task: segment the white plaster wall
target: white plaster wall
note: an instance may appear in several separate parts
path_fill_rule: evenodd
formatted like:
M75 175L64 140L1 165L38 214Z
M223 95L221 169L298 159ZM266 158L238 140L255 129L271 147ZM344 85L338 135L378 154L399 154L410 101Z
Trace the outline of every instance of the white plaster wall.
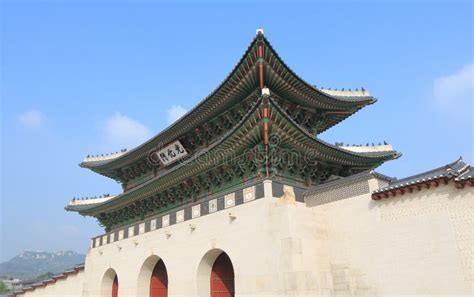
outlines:
M225 251L234 264L236 296L315 296L319 293L316 271L317 240L312 235L311 221L315 218L313 212L302 203L281 204L274 197L266 197L249 203L147 233L90 250L86 260L86 282L84 297L101 296L101 283L105 272L111 268L116 271L119 282L119 296L138 296L138 286L149 286L149 278L139 284L140 269L147 259L155 255L162 258L167 268L169 285L169 296L180 297L209 296L198 287L198 280L202 279L204 285L209 286L209 275L200 278L198 268L203 257L210 251L217 249ZM189 223L195 224L196 229L191 231ZM229 212L237 217L233 221L229 217ZM170 233L169 239L165 232Z
M326 234L327 239L323 243L326 256L323 265L317 268L323 277L321 281L323 296L472 296L473 274L472 268L473 234L474 188L459 190L450 184L430 189L376 201L372 200L369 194L338 201L312 208L320 219L318 225L321 233ZM370 180L373 188L375 180Z
M110 296L110 292L100 291L107 271L108 278L107 289L116 271L119 281L119 297L146 296L146 290L138 291L149 286L145 270L151 269L160 256L168 269L169 297L194 297L209 296L205 289L209 284L209 267L219 251L226 251L234 265L236 297L263 296L267 297L350 296L418 296L472 296L473 274L472 268L474 188L459 190L450 185L375 201L367 194L309 208L304 204L274 198L270 196L232 208L89 250L84 271L48 286L27 292L24 297L69 296L94 297ZM379 185L373 178L368 182L372 191ZM265 183L265 193L270 193L270 183ZM190 227L190 223L197 227L193 232ZM229 213L236 217L233 221ZM203 264L203 258L209 262Z

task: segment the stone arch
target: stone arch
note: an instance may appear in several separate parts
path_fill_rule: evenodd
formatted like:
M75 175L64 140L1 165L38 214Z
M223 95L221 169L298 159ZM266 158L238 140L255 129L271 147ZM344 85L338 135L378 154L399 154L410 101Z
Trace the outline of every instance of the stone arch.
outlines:
M101 296L104 297L117 297L118 295L119 283L117 274L115 270L111 268L109 268L105 273L102 279L101 288Z
M213 297L211 289L217 284L224 285L219 289L221 293L215 296L223 296L235 297L235 287L234 268L232 261L227 253L220 249L212 249L205 254L198 265L197 278L197 297ZM227 291L227 295L224 293L221 291Z
M137 287L137 297L167 297L168 279L168 275L167 271L166 266L162 259L156 255L152 255L146 259L141 268L139 273Z

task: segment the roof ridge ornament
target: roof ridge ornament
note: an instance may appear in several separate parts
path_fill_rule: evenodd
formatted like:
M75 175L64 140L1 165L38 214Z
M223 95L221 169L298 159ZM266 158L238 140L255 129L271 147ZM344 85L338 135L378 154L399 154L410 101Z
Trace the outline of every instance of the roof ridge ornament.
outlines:
M339 143L337 141L335 145L346 150L359 153L376 152L384 152L393 151L393 148L391 144L387 143L384 140L384 144L380 143L377 145L374 143L366 143L366 145L360 145L354 144L350 145L346 145L345 146L343 142Z
M83 160L83 162L86 162L101 161L113 159L119 157L124 154L127 153L127 149L125 148L126 149L121 149L120 151L109 153L102 154L96 155L87 155Z
M335 96L348 97L363 97L370 96L369 92L365 89L364 88L352 90L351 88L347 89L343 88L340 91L336 88L328 88L320 87L319 90L329 95Z
M88 205L93 204L97 204L105 202L115 197L115 195L105 194L98 197L97 196L91 197L80 197L82 198L77 197L73 197L73 199L69 202L68 206Z
M261 28L258 28L257 27L256 32L257 37L259 34L264 35L264 29L260 27Z
M264 50L263 29L257 29L257 46L256 50L258 67L258 75L259 89L263 89L265 85L264 80L264 55L265 57Z

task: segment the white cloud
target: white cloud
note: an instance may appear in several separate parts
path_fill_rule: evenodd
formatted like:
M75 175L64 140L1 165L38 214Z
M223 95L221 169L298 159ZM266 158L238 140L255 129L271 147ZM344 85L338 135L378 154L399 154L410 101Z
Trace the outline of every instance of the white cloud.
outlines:
M119 145L125 148L131 148L142 143L149 138L151 134L148 128L144 125L139 122L132 119L118 112L117 111L114 115L107 119L104 130L105 135L110 142L114 145Z
M438 78L434 82L434 97L438 108L449 114L466 116L472 116L472 103L474 92L474 63L470 63L461 68L460 70L453 74Z
M167 108L168 120L168 124L170 124L174 122L180 118L186 113L186 109L179 105L175 105L168 109Z
M35 127L39 126L43 123L45 118L43 114L40 111L36 110L32 110L21 113L17 118L19 123L24 126L29 127Z

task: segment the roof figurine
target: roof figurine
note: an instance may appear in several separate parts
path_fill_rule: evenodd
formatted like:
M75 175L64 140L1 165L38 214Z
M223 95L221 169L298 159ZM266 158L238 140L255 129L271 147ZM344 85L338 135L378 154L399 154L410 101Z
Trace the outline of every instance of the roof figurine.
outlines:
M209 95L175 123L141 145L129 151L122 150L118 153L99 157L88 157L79 165L122 183L124 193L113 197L104 197L90 200L86 203L70 203L65 209L96 217L108 231L150 214L154 214L206 198L209 192L218 193L220 189L242 185L246 182L285 177L294 183L309 188L324 183L331 176L345 177L370 170L389 160L398 158L401 154L393 150L390 144L366 147L360 145L349 147L339 144L333 145L321 140L320 134L366 106L377 102L365 89L352 91L317 88L297 76L283 61L263 34L263 29L257 29L255 37L240 60L224 81ZM297 152L300 160L278 162L276 155L287 150ZM263 154L261 163L247 158L248 152ZM310 162L304 157L309 154L316 157Z

